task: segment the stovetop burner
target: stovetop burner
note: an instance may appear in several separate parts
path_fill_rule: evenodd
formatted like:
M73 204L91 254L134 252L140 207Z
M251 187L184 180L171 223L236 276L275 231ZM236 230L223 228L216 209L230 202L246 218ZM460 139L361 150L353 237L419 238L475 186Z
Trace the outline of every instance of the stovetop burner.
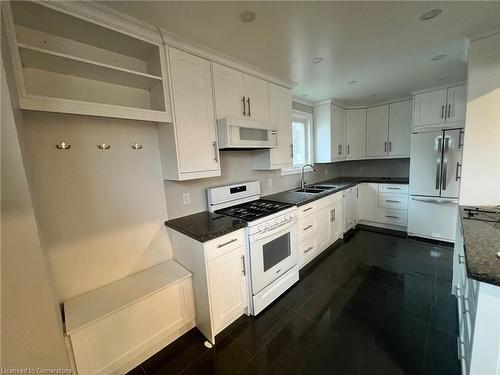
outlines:
M277 202L269 201L260 199L257 200L229 207L215 211L215 213L235 217L242 220L249 222L275 213L285 209L293 206L292 204Z

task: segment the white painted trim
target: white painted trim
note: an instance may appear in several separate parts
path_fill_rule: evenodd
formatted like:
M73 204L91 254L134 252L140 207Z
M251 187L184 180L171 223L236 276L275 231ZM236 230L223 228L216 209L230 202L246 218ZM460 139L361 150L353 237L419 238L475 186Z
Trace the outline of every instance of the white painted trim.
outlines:
M465 85L467 83L464 81L456 81L458 82L444 84L442 85L435 86L411 92L412 95L416 95L428 92L430 92L442 89L446 89L459 86Z
M316 104L312 101L308 100L304 98L298 97L293 95L292 98L292 102L293 102L305 105L312 107Z
M392 104L410 100L412 99L412 95L408 95L402 97L374 103L369 105L359 106L349 106L342 103L333 98L331 99L320 101L313 104L313 107L323 106L328 104L336 106L346 110L362 109L366 109L379 106ZM457 86L456 84L452 86Z

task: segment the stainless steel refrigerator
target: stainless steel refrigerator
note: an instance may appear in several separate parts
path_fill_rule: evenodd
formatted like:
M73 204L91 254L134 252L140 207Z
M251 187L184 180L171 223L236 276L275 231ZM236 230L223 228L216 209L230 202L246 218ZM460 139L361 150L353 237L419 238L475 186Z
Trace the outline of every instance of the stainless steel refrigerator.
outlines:
M463 140L463 129L446 129L442 130L417 131L412 134L411 143L410 176L410 198L408 210L408 234L412 235L450 242L454 242L455 236L461 171Z

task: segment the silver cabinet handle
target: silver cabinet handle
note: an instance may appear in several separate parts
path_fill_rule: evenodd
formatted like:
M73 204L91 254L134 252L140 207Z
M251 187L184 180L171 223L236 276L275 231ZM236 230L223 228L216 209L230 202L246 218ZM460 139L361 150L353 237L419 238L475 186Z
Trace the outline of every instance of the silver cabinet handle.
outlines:
M386 200L386 202L395 203L402 203L400 201L394 200Z
M391 190L401 190L401 188L397 187L386 187L386 189Z
M392 152L392 141L389 141L389 147L388 152Z
M290 151L291 151L290 155L293 159L293 144L291 144L290 147Z
M331 209L330 217L330 221L333 222L335 221L335 209L333 209L332 211Z
M384 142L384 152L387 152L387 142Z
M443 104L441 107L441 115L440 117L441 119L444 118L444 113L445 107Z
M458 256L458 260L459 264L465 264L465 257L463 255L459 254Z
M341 155L342 151L341 149L341 145L339 143L338 148L338 155Z
M347 148L347 154L350 154L350 146L348 143Z
M304 255L305 254L312 250L314 247L310 246L312 247L309 247L308 249L304 251Z
M303 212L306 212L312 209L312 207L309 207L305 209L304 208Z
M248 117L251 117L250 101L250 97L247 98L248 110Z
M232 239L224 243L220 244L218 244L217 248L221 248L232 243L237 241L237 239Z
M218 155L217 142L215 141L213 141L214 153L214 158L215 162L218 162Z
M246 111L245 96L242 97L243 107L243 115L246 116L247 116Z
M450 118L451 114L451 104L448 104L448 109L447 118Z
M399 217L390 215L386 215L384 216L388 218L399 219Z
M313 225L310 225L304 228L303 227L303 231L305 231L313 227Z
M242 264L242 275L245 276L246 276L246 272L245 257L244 255L241 256Z
M458 147L459 148L463 147L462 136L464 135L464 131L462 128L459 132Z
M417 201L429 203L435 203L440 204L444 203L448 203L452 202L450 200L429 198L420 198L412 197L411 199L415 201Z
M458 181L461 177L461 170L462 164L459 162L457 162L456 165L456 171L455 180ZM460 173L459 175L459 171L460 169Z

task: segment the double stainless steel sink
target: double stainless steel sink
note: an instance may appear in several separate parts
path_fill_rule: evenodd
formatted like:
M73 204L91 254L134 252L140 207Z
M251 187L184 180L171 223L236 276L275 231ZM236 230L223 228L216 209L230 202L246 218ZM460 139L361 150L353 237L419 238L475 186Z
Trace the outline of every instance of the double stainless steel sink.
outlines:
M293 191L295 192L311 194L319 194L327 191L336 189L337 187L338 186L330 185L310 185L303 189L298 189Z

